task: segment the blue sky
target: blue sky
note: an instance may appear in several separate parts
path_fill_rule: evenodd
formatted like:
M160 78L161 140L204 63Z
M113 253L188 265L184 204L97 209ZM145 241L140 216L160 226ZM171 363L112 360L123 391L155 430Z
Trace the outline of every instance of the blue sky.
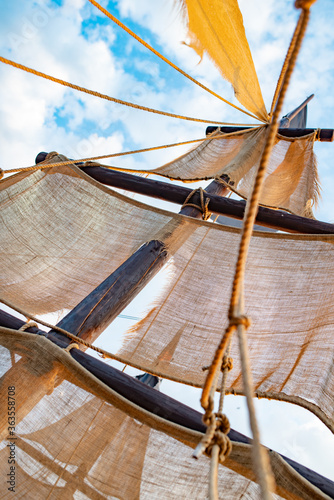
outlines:
M1 55L20 63L71 82L124 100L175 113L212 120L250 123L249 117L226 105L188 81L140 45L98 11L86 0L41 1L1 1L0 35ZM206 125L163 117L127 108L70 90L1 64L0 71L2 97L0 101L1 131L0 137L1 167L7 169L32 165L38 152L56 150L72 158L86 157L147 147L204 137ZM236 103L231 86L223 80L216 68L205 56L200 63L198 56L186 45L187 35L180 13L173 0L120 0L100 3L130 28L187 72L224 97ZM333 0L319 0L312 9L311 22L284 106L284 114L294 108L310 94L316 93L308 108L308 126L327 128L333 127L334 98L332 93L334 66ZM291 0L241 0L240 4L250 45L267 109L270 105L277 79L298 15ZM262 400L259 404L261 425L267 444L314 469L319 468L322 473L329 476L334 458L333 438L321 423L298 408L276 407ZM334 192L333 143L315 143L320 179L323 187L322 200L316 214L319 219L334 222ZM161 165L184 152L188 148L181 148L114 159L112 164L132 168L152 168ZM231 397L225 403L232 413L232 426L246 433L245 414L241 398ZM198 393L192 389L180 389L165 383L166 391L195 406ZM117 320L120 333L128 320ZM138 314L134 305L128 308L128 314Z

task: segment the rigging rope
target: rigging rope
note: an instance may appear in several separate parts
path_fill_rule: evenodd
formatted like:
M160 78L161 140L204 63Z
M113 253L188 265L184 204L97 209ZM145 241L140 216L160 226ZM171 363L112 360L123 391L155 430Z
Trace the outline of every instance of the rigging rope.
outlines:
M280 74L276 87L274 94L270 111L270 117L274 111L282 86L284 79L289 63L291 56L296 44L297 38L300 32L302 20L301 15L299 18L287 52Z
M266 142L251 196L247 202L242 229L229 309L229 324L216 351L203 388L201 399L202 406L206 412L211 407L212 392L216 390L217 373L221 366L224 354L234 331L237 330L238 335L244 390L246 395L250 421L253 437L253 446L255 467L263 498L270 500L274 483L268 457L261 446L254 408L252 383L245 332L250 323L247 317L243 316L243 287L247 255L258 208L259 200L266 170L278 128L278 122L285 96L309 20L309 9L314 0L297 0L296 7L302 9L298 23L293 38L297 30L296 39L285 69L282 83L270 126Z
M97 1L93 0L88 1L97 8L111 20L125 31L145 47L181 74L200 87L227 104L247 115L257 120L263 121L263 120L235 105L222 97L199 82L181 69L156 50L132 31L119 20L108 11L101 6Z
M232 136L241 135L247 131L243 130L216 136L210 136L198 139L158 146L129 151L97 156L86 158L82 158L74 160L69 160L53 163L52 162L52 167L56 167L66 165L70 165L78 163L89 162L97 160L123 156L134 154L160 150L179 146L214 140L224 139ZM27 167L20 167L12 169L0 170L0 179L5 174L12 173L44 169L46 168L50 168L51 164L42 163ZM124 167L118 167L99 164L94 165L118 171L122 171L132 173L139 173L159 175L164 177L168 177L167 175L149 170L131 169ZM207 180L202 178L194 180ZM93 164L88 166L94 166Z
M172 113L166 112L143 106L133 103L125 101L115 98L109 96L71 83L46 74L10 60L1 56L0 57L0 62L9 65L40 77L54 82L81 92L91 95L113 102L137 109L161 115L184 120L197 122L204 123L217 124L221 125L226 123L211 120L207 120L196 118L189 117Z

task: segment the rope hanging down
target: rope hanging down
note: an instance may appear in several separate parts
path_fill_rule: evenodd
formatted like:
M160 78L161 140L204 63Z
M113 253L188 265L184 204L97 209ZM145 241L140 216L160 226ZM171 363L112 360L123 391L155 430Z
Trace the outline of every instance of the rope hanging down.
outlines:
M246 395L250 421L253 437L253 447L255 468L263 499L268 500L272 498L270 493L273 489L274 482L269 463L268 457L261 446L253 401L253 392L247 345L245 333L250 324L248 318L243 315L243 287L247 255L257 212L262 187L266 170L278 128L278 122L285 96L303 39L309 19L309 9L314 0L297 0L296 7L302 9L295 33L297 32L295 42L293 34L291 45L293 45L290 58L287 57L287 68L285 69L282 83L270 126L267 139L251 195L247 202L242 229L229 309L229 324L216 351L204 385L201 400L202 406L206 412L210 412L212 404L213 395L216 389L218 377L218 371L222 365L223 357L230 342L233 332L237 329L238 335L244 390ZM216 495L209 498L217 498Z
M253 118L259 120L256 116L237 106L222 97L218 94L211 90L207 87L199 82L169 60L147 43L132 31L114 16L108 11L102 7L99 3L94 0L89 0L91 4L97 8L111 20L124 30L131 36L135 39L145 47L181 74L200 87L219 99L232 107Z
M113 102L137 109L161 115L184 120L197 122L214 124L225 125L225 123L211 120L207 120L179 115L150 108L133 103L114 98L96 91L93 91L46 74L10 60L1 56L0 57L0 62L1 62L48 80L84 93L91 95Z

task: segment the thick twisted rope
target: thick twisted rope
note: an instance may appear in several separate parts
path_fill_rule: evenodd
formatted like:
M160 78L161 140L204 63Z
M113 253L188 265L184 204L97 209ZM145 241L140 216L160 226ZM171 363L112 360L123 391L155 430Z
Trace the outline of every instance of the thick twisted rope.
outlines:
M169 117L176 118L184 120L198 122L202 123L219 124L223 124L223 122L219 122L215 121L189 117L158 110L133 103L121 100L96 91L91 90L71 83L49 75L15 62L4 57L0 56L0 62L14 67L48 80L53 81L53 82L87 94L95 96L105 100L113 102L137 109Z
M245 337L245 331L249 326L250 322L243 314L243 286L246 263L250 241L257 212L262 187L268 163L278 128L278 121L282 108L285 96L309 20L309 8L314 0L301 0L295 4L302 9L298 23L299 27L293 49L288 61L276 106L272 117L272 121L269 127L267 139L257 174L252 194L247 203L244 218L230 302L229 315L229 324L217 349L206 379L201 398L202 407L206 410L210 407L210 402L213 387L217 378L217 371L221 365L225 351L233 333L237 329L238 333L244 388L246 394L253 439L254 458L258 480L260 485L263 498L268 500L272 497L270 492L273 488L273 477L271 473L268 458L261 447L253 402L253 390L248 355L247 343Z
M151 147L128 151L115 153L110 153L110 154L64 161L60 162L52 163L52 167L55 167L67 165L72 165L77 163L92 162L98 160L124 156L129 155L154 151L185 145L195 144L193 143L216 140L220 140L241 135L242 135L247 131L243 130L241 131L233 132L226 134L220 134L216 136L210 136L197 139L164 145ZM95 164L85 166L99 166L117 171L132 173L141 173L158 175L171 178L168 175L151 170L139 169L131 169L124 167L118 167L94 163ZM4 170L0 168L0 178L5 174L28 171L39 170L50 168L51 165L41 162L36 165L25 167L20 167L12 169L8 169ZM197 180L206 180L206 178L194 179Z
M232 107L253 118L257 120L263 121L263 120L235 105L227 100L204 85L199 82L181 69L156 50L132 31L119 20L97 2L94 0L89 0L91 4L97 8L111 20L115 23L145 47L174 69L191 81L209 93Z

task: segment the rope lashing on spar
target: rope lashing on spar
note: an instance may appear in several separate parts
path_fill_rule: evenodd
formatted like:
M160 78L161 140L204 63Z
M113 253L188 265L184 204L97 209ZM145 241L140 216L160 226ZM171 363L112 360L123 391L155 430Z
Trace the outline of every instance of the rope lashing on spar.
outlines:
M79 345L76 343L73 342L71 343L65 348L63 348L63 351L65 351L69 353L70 353L71 349L76 348L76 349L80 349Z
M27 322L21 326L18 330L19 331L23 332L29 328L33 327L37 327L38 329L38 325L37 323L32 321L29 321Z
M210 200L210 198L205 198L204 194L207 192L200 187L195 189L188 195L181 208L181 210L187 206L195 208L199 210L202 214L202 216L203 220L207 220L211 217L211 212L209 212L208 207ZM191 198L197 193L199 193L200 199L200 205L196 204L197 203L190 202Z

